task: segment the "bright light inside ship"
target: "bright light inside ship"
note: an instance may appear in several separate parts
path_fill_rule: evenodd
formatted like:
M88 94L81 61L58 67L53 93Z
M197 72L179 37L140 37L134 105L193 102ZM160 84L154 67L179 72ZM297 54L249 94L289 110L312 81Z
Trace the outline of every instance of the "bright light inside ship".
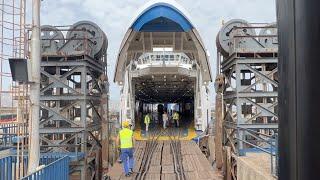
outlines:
M153 50L153 52L173 52L173 48L171 47L154 47Z

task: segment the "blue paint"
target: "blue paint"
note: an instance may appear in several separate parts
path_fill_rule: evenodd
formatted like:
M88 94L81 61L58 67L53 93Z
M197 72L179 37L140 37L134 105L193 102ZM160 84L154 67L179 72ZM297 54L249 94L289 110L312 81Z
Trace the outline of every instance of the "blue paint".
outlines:
M132 26L132 27L135 31L144 32L185 32L190 31L193 27L191 24L181 13L174 9L170 7L164 5L160 5L152 8L148 10L144 13L136 20Z
M22 178L22 180L32 180L52 179L67 180L69 179L69 175L70 169L69 171L70 158L67 156L66 156L52 162L48 164L43 168L27 176Z
M239 154L241 155L245 155L247 153L251 153L249 152L254 153L267 153L258 148L246 148L244 149L239 150ZM270 154L275 154L273 153L277 152L277 148L273 147L269 147L265 148L262 148Z

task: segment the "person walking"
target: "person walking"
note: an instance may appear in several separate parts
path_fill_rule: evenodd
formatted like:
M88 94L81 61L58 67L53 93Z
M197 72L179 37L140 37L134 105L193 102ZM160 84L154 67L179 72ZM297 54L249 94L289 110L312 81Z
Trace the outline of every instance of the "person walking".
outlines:
M179 127L179 114L176 110L173 115L173 119L175 123L176 128L177 127Z
M120 158L122 162L124 171L126 177L128 177L133 173L134 161L134 155L133 157L134 151L134 143L133 132L130 128L130 124L129 121L124 121L122 124L122 128L119 132L117 139L117 141L120 145Z
M144 119L145 127L145 131L148 132L150 121L151 123L151 117L149 112L145 117Z
M167 112L163 112L165 113L162 115L163 124L163 128L166 129L167 127L167 123L169 119L168 116Z

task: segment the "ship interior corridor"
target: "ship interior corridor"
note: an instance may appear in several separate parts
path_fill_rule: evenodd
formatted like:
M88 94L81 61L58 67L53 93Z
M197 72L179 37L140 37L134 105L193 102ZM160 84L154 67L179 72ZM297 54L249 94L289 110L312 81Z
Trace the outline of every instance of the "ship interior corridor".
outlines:
M153 75L136 78L133 79L133 86L135 90L135 124L134 126L136 131L140 133L141 137L144 138L154 131L159 131L160 129L164 129L163 124L163 114L166 112L168 116L167 128L179 135L181 137L188 137L190 129L193 129L194 123L194 95L195 79L190 77L174 74L167 74L165 75ZM146 133L144 119L147 114L149 114L151 118L151 122L149 126L149 131ZM173 119L173 115L176 111L179 115L179 127Z

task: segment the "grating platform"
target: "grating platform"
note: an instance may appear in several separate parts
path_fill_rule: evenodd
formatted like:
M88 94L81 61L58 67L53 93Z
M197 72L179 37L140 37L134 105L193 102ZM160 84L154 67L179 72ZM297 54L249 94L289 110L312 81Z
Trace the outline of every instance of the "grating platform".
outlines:
M150 144L146 141L137 141L134 154L135 160L134 173L129 177L125 177L123 173L122 164L116 163L110 170L108 176L113 180L131 180L135 179L158 180L174 180L178 178L178 176L183 177L187 180L195 180L193 179L202 180L222 180L222 175L212 167L195 142L191 141L175 141L180 144L174 150L171 141L164 141L158 140L154 147L154 149L150 150ZM150 159L146 159L147 156L150 156Z

